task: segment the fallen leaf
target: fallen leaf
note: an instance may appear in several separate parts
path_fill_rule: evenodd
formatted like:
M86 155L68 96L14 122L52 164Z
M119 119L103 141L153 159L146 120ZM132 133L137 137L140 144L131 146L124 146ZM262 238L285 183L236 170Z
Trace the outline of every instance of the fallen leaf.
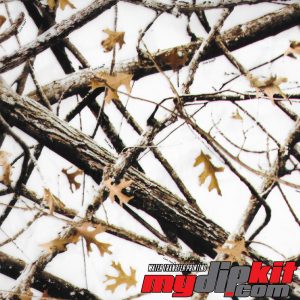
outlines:
M284 99L288 100L287 96L282 91L279 86L282 83L287 82L287 78L274 76L271 76L265 80L262 80L252 75L248 76L248 78L250 81L251 86L255 88L258 94L261 89L272 102L274 105L274 95L277 94L281 95Z
M108 87L107 92L105 96L105 102L110 103L112 99L119 100L119 97L117 93L117 89L121 86L124 85L129 94L131 92L131 88L130 83L132 79L133 75L125 73L119 73L111 75L108 74L103 72L99 72L91 81L91 88L94 89L101 87Z
M131 185L133 181L131 180L128 181L124 179L121 180L119 184L112 184L112 180L110 177L108 180L104 181L105 186L109 189L109 197L113 203L115 200L115 196L117 196L119 200L121 205L124 203L128 203L134 196L128 196L123 193L122 190L125 189Z
M76 181L76 177L83 174L83 171L79 169L76 170L76 171L68 173L68 169L62 169L62 173L65 174L69 182L70 188L71 191L74 192L73 188L73 184L76 191L77 190L80 188L81 184Z
M88 222L84 222L83 224L74 228L74 233L67 237L61 238L57 238L47 243L41 244L40 246L51 252L54 251L58 251L63 252L67 250L66 246L71 243L75 244L79 241L80 237L84 238L86 242L86 245L88 253L92 251L91 244L95 244L99 250L102 257L105 253L112 254L112 252L108 248L112 245L110 244L101 242L96 239L96 235L105 231L101 225L95 225ZM95 230L89 230L89 227L93 227Z
M110 290L113 294L116 289L119 285L125 284L126 286L126 290L127 290L132 286L136 286L137 283L136 278L136 270L131 267L130 268L130 275L127 275L124 271L120 263L112 262L112 267L118 272L118 276L105 275L107 279L103 282L105 283L111 280L115 280L115 282L111 284L108 284L105 289Z
M239 241L227 241L225 245L221 246L219 246L216 250L217 253L220 254L226 254L225 261L237 262L241 264L244 263L244 258L243 260L242 254L246 255L250 255L249 254L245 244L245 240L243 239ZM229 247L227 246L229 243Z
M175 49L172 49L172 50L165 52L160 55L159 54L157 59L159 63L162 63L171 66L172 70L175 72L185 65L189 58L188 53L186 52L179 51Z
M95 226L95 225L88 222L84 222L80 227L76 227L77 233L85 239L88 253L92 251L91 246L91 244L95 244L97 247L102 257L105 253L112 254L112 252L108 249L111 245L111 244L99 242L96 238L96 235L105 231L101 225L99 225ZM96 229L92 231L87 229L91 226L95 228Z
M104 52L109 52L117 45L115 44L119 44L119 48L120 50L125 43L124 38L125 32L120 32L112 31L109 29L105 29L102 31L108 34L108 37L104 40L101 43L104 49Z
M288 48L284 54L293 58L296 58L295 55L300 55L300 42L294 41L293 40L290 44L289 48Z
M197 157L193 166L195 167L201 164L202 163L204 163L204 168L202 172L199 177L200 183L203 184L209 176L211 179L208 189L210 191L214 189L216 189L219 195L222 195L221 192L216 175L216 172L223 172L225 168L221 167L216 167L212 164L210 156L205 154L201 151L200 155Z
M55 209L55 207L64 208L65 206L63 202L61 202L61 200L51 193L49 189L48 188L44 188L44 195L43 199L47 204L49 208L49 214L52 215Z
M66 6L68 6L73 9L76 8L74 4L68 0L48 0L48 5L51 10L55 10L57 7L59 3L60 8L63 10L64 10Z
M6 19L6 17L2 15L0 15L0 27L5 23Z
M4 185L9 186L11 183L11 178L10 180L11 172L11 165L8 160L11 155L10 153L3 151L0 150L0 165L2 168L2 174L0 177L0 183L1 181Z
M235 120L243 121L243 119L240 114L238 109L237 111L236 109L236 112L232 113L232 114L231 118Z

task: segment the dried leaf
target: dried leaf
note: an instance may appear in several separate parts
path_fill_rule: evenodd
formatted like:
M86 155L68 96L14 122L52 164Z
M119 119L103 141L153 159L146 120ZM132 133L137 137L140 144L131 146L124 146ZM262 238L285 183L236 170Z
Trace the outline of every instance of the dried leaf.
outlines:
M21 294L20 296L20 300L32 300L33 294L31 290L30 289L26 292Z
M74 4L68 0L48 0L48 5L51 10L55 10L57 7L59 3L60 8L63 10L64 10L66 6L68 6L73 9L76 8Z
M183 67L188 60L189 58L188 53L186 52L179 51L175 49L172 49L172 50L165 52L162 54L158 56L158 62L161 63L171 66L171 67L174 72L179 70L182 66Z
M71 243L77 243L78 239L79 239L77 235L73 235L67 238L57 238L51 241L40 245L42 247L48 251L51 252L56 251L63 252L67 250L66 246Z
M95 244L99 250L102 257L106 253L111 254L112 252L108 249L111 245L111 244L99 242L96 238L96 235L105 231L100 224L96 226L93 223L86 222L81 225L75 228L74 233L67 237L61 238L57 238L47 243L41 244L42 247L51 252L54 251L58 251L63 252L67 250L66 246L71 243L76 244L82 236L85 240L88 253L92 251L91 244ZM90 231L89 228L94 226L95 230Z
M223 172L225 168L221 167L216 167L212 164L210 156L205 154L201 151L200 155L197 157L193 166L195 167L201 164L202 163L204 163L204 169L202 172L199 177L200 183L201 184L203 184L208 177L211 177L211 180L208 189L210 191L214 189L216 189L219 195L222 195L221 192L216 175L216 172Z
M0 150L0 165L2 168L2 174L0 177L0 183L1 181L4 185L9 186L11 183L11 178L10 180L11 172L11 164L10 164L8 159L11 155L10 153L3 151Z
M251 75L247 77L250 81L251 86L255 88L257 92L257 93L262 90L270 100L274 103L274 95L277 94L281 95L284 99L288 100L287 96L282 91L279 86L282 83L287 82L287 78L281 77L277 78L277 76L271 76L265 80L261 80L258 78L254 76Z
M293 58L296 58L295 54L296 55L300 55L300 42L294 41L293 40L290 44L290 46L286 51L284 54Z
M68 6L72 8L73 9L75 9L76 8L73 3L72 3L68 0L59 0L60 7L63 11L67 5Z
M105 231L101 225L99 225L95 226L95 225L88 222L84 222L80 227L76 227L77 233L85 239L88 253L92 251L91 246L91 244L95 244L97 247L102 257L105 253L112 254L112 252L108 249L111 245L111 244L99 242L96 238L96 235ZM87 229L91 226L95 228L95 230L91 231Z
M107 74L103 72L101 72L97 74L97 75L91 82L91 88L94 89L101 87L108 87L107 94L106 92L105 99L106 103L110 103L112 99L119 100L119 97L117 93L117 89L121 86L124 85L129 94L131 92L131 88L130 83L132 79L133 75L124 73L119 73L111 75Z
M115 282L106 286L106 290L110 290L113 294L116 289L119 285L125 284L126 286L126 290L127 290L132 286L136 286L137 283L136 278L136 270L131 267L130 268L130 275L127 275L122 268L121 264L120 263L112 262L112 267L118 272L117 276L106 275L106 280L103 282L105 283L111 280L115 280Z
M109 52L117 45L115 44L119 44L119 48L120 50L125 43L124 38L125 32L120 32L112 31L109 29L105 29L102 31L108 34L108 37L100 43L103 47L105 52Z
M112 184L112 180L110 177L108 180L104 181L105 186L109 189L109 197L113 203L115 200L115 196L117 196L119 200L121 205L124 203L128 203L132 198L135 198L132 196L128 196L123 193L122 190L127 188L131 185L133 181L131 180L128 181L124 179L121 180L119 184Z
M58 2L57 1L59 0L48 0L47 3L48 3L48 7L52 10L56 9L57 4Z
M2 27L2 26L5 22L6 21L6 17L2 15L0 15L0 27Z
M226 258L224 260L226 261L237 262L241 264L244 263L244 258L243 260L242 254L247 255L249 255L248 251L245 244L245 240L243 239L239 241L228 241L225 243L230 245L230 248L228 248L226 244L225 248L224 245L217 248L216 251L219 254L226 254Z
M63 202L61 202L61 200L51 193L49 189L48 188L44 188L44 197L43 199L47 204L49 208L49 214L52 215L55 209L55 207L64 208L65 206Z
M83 171L79 169L76 170L76 171L68 173L68 170L70 169L62 169L62 173L65 174L69 182L70 188L71 191L74 192L73 188L73 184L76 191L77 190L80 188L81 184L76 181L76 177L83 174Z
M237 111L236 109L236 112L232 113L232 114L231 118L235 120L243 121L243 119L240 114L238 109Z

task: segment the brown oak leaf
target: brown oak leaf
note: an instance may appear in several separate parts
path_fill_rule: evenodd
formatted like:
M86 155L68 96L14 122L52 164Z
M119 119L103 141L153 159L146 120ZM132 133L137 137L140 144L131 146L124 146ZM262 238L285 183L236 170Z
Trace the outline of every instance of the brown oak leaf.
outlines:
M271 76L265 80L262 80L254 76L251 75L247 77L250 81L251 86L255 88L258 94L262 90L266 95L272 102L274 105L274 95L277 94L281 95L284 99L288 100L287 96L284 94L279 85L285 82L287 82L287 78L283 77Z
M50 252L56 251L63 252L67 250L66 246L71 243L77 243L78 239L77 235L73 235L66 238L57 238L46 243L41 244L40 246Z
M133 181L132 180L128 180L122 179L119 184L112 184L112 180L110 177L108 180L104 181L105 186L109 189L109 197L113 203L115 200L115 196L117 196L119 200L121 205L124 203L128 203L130 200L134 198L134 196L128 196L123 193L122 190L127 188L131 185Z
M0 150L0 165L2 168L2 174L0 177L0 182L1 182L5 185L9 186L11 184L11 180L10 178L11 174L11 170L12 168L10 163L9 162L9 158L11 155L10 153L3 151Z
M103 32L104 32L109 35L108 36L108 37L101 42L102 47L103 45L104 51L105 52L109 52L117 45L115 44L119 44L119 48L120 50L125 43L124 38L125 32L120 32L112 31L109 29L104 29Z
M2 27L2 26L5 22L6 21L6 17L2 15L0 15L0 27Z
M243 119L240 114L239 111L240 110L236 110L233 114L232 112L231 118L235 120L242 121L243 121Z
M167 51L159 55L157 59L159 63L162 63L171 66L172 70L175 72L177 71L185 65L189 58L189 56L187 52L185 52L175 49L171 49L173 50Z
M108 87L107 92L105 96L105 102L110 103L112 99L119 100L119 97L117 91L120 86L124 85L129 94L131 91L131 87L130 85L133 75L125 73L118 73L111 75L108 74L103 72L99 72L91 81L91 88L94 89L101 87Z
M111 245L111 244L99 242L96 238L96 235L105 231L101 225L99 225L95 226L95 225L88 222L84 222L81 226L77 227L76 228L77 233L85 239L88 253L92 251L91 247L91 243L92 244L96 245L102 257L105 253L112 254L112 252L108 249ZM90 226L94 227L95 230L92 231L87 228L92 227Z
M76 8L74 4L68 0L48 0L48 5L51 10L55 10L58 6L58 4L63 11L67 5L68 6L73 9Z
M20 295L20 300L32 300L33 296L33 294L31 290L29 288L29 290L25 292Z
M42 247L51 252L54 251L58 251L63 252L67 250L66 246L71 243L75 244L79 241L80 237L84 238L86 245L88 253L92 251L91 244L95 244L97 247L102 257L105 253L112 254L112 252L108 248L112 245L110 244L101 242L96 239L96 235L105 231L101 225L97 225L97 226L93 224L88 222L84 222L83 224L74 228L74 232L70 235L66 237L57 238L47 243L41 244ZM95 230L89 230L89 227L93 227Z
M51 193L49 189L48 188L44 188L44 195L43 199L47 204L49 208L49 214L52 215L55 209L55 207L64 208L65 206L65 205L61 200Z
M105 283L111 280L113 280L116 282L107 285L105 289L110 290L113 294L117 287L118 287L123 284L127 285L126 286L126 290L127 290L132 286L136 286L137 283L136 278L136 270L131 267L130 268L130 275L127 275L124 271L120 263L117 263L113 261L111 266L118 272L118 276L105 275L107 279L103 282Z
M226 246L219 246L216 250L217 253L220 254L226 254L225 261L237 262L241 264L244 263L244 258L243 260L242 254L247 255L249 255L248 251L245 244L245 240L243 239L239 241L228 241L225 243L230 245L229 246L228 248L227 244Z
M289 48L288 48L284 54L293 58L296 58L295 54L296 55L300 55L300 42L294 41L293 40L290 44Z
M62 173L65 174L68 180L70 186L70 190L73 192L74 192L73 187L74 185L75 190L78 190L80 187L81 185L82 184L76 181L76 177L82 175L83 173L83 171L79 169L75 170L77 171L69 172L68 174L68 170L70 169L64 169L66 168L62 169Z
M199 176L200 185L204 183L208 177L211 177L210 183L208 189L210 191L214 189L216 189L219 195L222 195L221 192L216 175L217 172L223 172L225 168L221 167L216 167L212 164L211 159L209 155L207 155L201 151L200 155L197 157L193 166L195 167L203 163L204 164L204 168L202 172Z

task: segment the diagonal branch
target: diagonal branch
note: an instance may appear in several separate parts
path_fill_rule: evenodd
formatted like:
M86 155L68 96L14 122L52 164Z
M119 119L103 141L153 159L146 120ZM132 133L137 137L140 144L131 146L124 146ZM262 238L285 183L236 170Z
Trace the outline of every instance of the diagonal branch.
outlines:
M279 10L241 25L238 25L224 32L221 36L222 40L226 43L228 49L232 51L251 44L260 40L279 33L292 27L298 25L300 16L300 5L290 5ZM42 87L44 92L51 103L55 102L62 97L68 97L78 93L83 90L89 87L91 81L99 71L105 72L109 73L109 69L101 68L96 69L90 69L79 71ZM138 57L140 58L129 63L117 65L114 72L121 72L134 74L133 80L135 80L157 72L157 69L149 57ZM172 68L168 65L163 63L161 57L167 56L168 53L176 50L191 58L195 50L200 47L201 41L180 46L162 51L152 55L154 59L159 65L162 70L169 70ZM222 50L214 45L210 45L200 61L203 61L223 54ZM35 90L28 95L38 100Z

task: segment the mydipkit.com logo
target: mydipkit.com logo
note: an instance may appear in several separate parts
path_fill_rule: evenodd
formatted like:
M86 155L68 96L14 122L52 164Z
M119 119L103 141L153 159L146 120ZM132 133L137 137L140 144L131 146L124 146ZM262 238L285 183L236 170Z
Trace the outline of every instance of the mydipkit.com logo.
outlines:
M172 293L172 297L190 297L194 292L201 293L223 293L225 297L288 297L290 289L288 284L292 282L294 273L297 269L295 261L289 262L273 262L273 266L267 266L260 262L253 262L251 266L232 266L230 262L211 262L207 275L152 275L145 275L141 291L143 293ZM188 270L193 271L200 271L199 266L194 268L190 267L184 269L181 264L177 269L173 264L170 270L165 267L154 269L151 272L159 272Z

